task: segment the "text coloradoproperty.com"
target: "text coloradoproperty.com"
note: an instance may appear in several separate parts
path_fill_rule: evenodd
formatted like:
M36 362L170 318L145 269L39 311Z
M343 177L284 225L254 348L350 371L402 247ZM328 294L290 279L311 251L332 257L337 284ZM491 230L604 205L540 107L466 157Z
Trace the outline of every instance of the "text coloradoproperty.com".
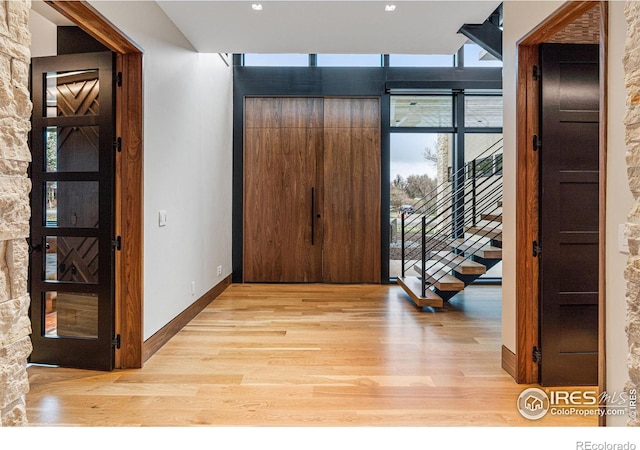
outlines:
M564 407L559 408L550 408L549 411L550 414L559 416L566 415L591 416L619 416L628 414L626 408L586 408Z

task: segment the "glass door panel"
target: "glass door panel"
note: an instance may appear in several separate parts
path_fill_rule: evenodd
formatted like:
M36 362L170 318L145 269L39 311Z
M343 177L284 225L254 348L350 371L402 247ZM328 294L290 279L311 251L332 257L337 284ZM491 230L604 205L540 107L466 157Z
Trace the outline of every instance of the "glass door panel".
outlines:
M30 358L32 362L90 369L112 370L114 362L114 250L112 244L114 237L114 164L113 69L114 57L111 52L36 58L32 60L32 92L34 108L31 143L33 158L31 169L33 186L32 199L30 282L33 353Z

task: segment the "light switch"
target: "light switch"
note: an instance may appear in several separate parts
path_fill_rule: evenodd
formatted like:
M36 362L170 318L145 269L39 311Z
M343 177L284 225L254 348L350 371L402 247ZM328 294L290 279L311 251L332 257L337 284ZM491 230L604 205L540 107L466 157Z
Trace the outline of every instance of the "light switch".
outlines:
M618 242L619 248L619 252L624 254L628 254L629 250L628 241L625 234L625 224L619 224Z
M167 225L167 214L166 210L162 210L160 211L159 212L159 227L163 227Z

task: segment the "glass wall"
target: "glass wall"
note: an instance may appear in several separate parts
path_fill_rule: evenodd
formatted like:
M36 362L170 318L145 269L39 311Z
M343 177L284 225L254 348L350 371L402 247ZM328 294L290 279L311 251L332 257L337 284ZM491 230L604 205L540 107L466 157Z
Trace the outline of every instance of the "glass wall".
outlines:
M452 67L454 63L454 59L453 55L427 55L389 54L389 67Z
M422 216L436 217L440 207L438 187L447 182L450 150L453 143L452 135L443 133L390 133L390 206L389 210L390 228L390 277L401 277L401 223L403 214L405 219L405 245L408 250L406 254L410 258L420 259L420 233Z
M316 66L321 67L381 67L383 62L382 55L378 54L317 54Z
M478 95L465 95L465 126L468 128L502 128L503 122L503 101L502 96Z
M501 67L503 66L502 62L476 44L470 42L463 45L464 53L464 67Z
M284 67L305 66L309 65L309 54L250 54L246 53L243 58L243 65L248 66L261 66Z
M453 126L453 97L449 95L432 96L428 95L404 95L400 96L396 95L391 97L390 106L390 127L430 127L437 128Z
M494 226L500 228L501 207L497 201L502 195L502 98L499 92L479 91L453 91L447 95L440 93L435 95L425 91L424 95L390 95L390 138L390 219L389 275L391 279L402 275L402 238L405 242L405 276L416 276L414 267L421 258L422 218L427 217L427 245L435 260L442 256L437 252L448 253L452 250L450 244L456 239L472 239L463 231L475 226ZM482 277L494 279L501 278L501 265L499 264ZM481 238L478 243L489 244L491 239ZM404 233L401 225L403 217L405 224Z
M345 68L344 76L359 80L368 90L366 95L381 95L374 80L381 80L387 92L380 97L388 103L382 109L383 154L389 154L389 180L383 180L382 194L385 199L389 194L389 278L400 276L400 248L403 235L408 248L415 250L408 257L418 259L421 255L415 252L420 238L411 234L420 231L422 217L438 218L427 231L434 237L446 236L440 251L451 250L451 241L465 236L465 229L477 214L458 213L461 195L466 203L474 179L477 189L482 180L502 178L502 152L481 155L483 151L502 140L503 106L499 69L468 70L469 82L451 79L451 84L438 78L442 73L464 71L464 66L481 67L501 66L501 62L494 60L475 44L466 44L456 67L454 55L305 54L269 55L244 54L243 60L234 56L234 63L249 66L309 67L309 71L296 70L291 73L300 78L301 95L308 95L309 83L314 83L314 95L325 95L325 85L317 80L317 67ZM351 95L332 80L328 95ZM241 71L238 76L251 81L246 86L259 86L260 80L251 80L251 70ZM403 234L401 228L402 217L409 223ZM470 88L487 85L489 79L492 90ZM491 277L500 277L499 268L491 273ZM335 70L325 71L332 76L342 73ZM234 248L234 260L242 260ZM405 275L417 275L411 270ZM362 69L349 71L354 66ZM427 68L417 70L403 68ZM281 86L279 92L289 86ZM386 242L386 234L380 238ZM431 89L424 86L439 86Z
M391 54L387 55L379 54L281 54L269 53L259 54L245 53L242 59L242 65L246 66L283 67L308 66L329 67L380 67L385 66L385 56L387 60L387 67L406 68L414 68L453 67L456 63L456 57L451 55ZM457 66L468 67L502 67L502 62L474 43L468 43L463 46L464 50L463 57Z

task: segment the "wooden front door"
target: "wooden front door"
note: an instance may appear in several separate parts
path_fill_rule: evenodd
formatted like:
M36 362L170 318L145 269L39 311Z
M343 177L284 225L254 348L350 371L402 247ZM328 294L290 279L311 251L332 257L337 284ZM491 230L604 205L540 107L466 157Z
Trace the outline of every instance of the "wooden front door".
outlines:
M113 204L114 192L114 55L110 52L37 58L32 59L32 87L33 109L31 146L33 161L30 168L33 187L31 196L32 210L30 241L31 248L30 275L32 338L34 348L30 361L79 368L110 370L114 368L114 208Z
M380 144L379 103L377 99L271 98L246 98L245 102L244 213L243 271L245 282L329 282L333 283L380 282Z
M541 49L541 109L540 128L542 139L540 155L540 241L542 249L540 263L540 342L542 357L539 374L541 385L597 385L598 363L599 181L599 47L595 45L542 44Z
M337 99L325 99L324 106L324 175L325 179L324 198L324 221L323 276L326 283L346 283L353 282L380 283L380 216L381 174L379 108L377 99Z
M245 150L244 167L245 173L244 194L245 198L244 223L244 279L248 282L322 282L322 221L315 217L321 205L322 155L322 100L312 98L248 98L245 102Z

